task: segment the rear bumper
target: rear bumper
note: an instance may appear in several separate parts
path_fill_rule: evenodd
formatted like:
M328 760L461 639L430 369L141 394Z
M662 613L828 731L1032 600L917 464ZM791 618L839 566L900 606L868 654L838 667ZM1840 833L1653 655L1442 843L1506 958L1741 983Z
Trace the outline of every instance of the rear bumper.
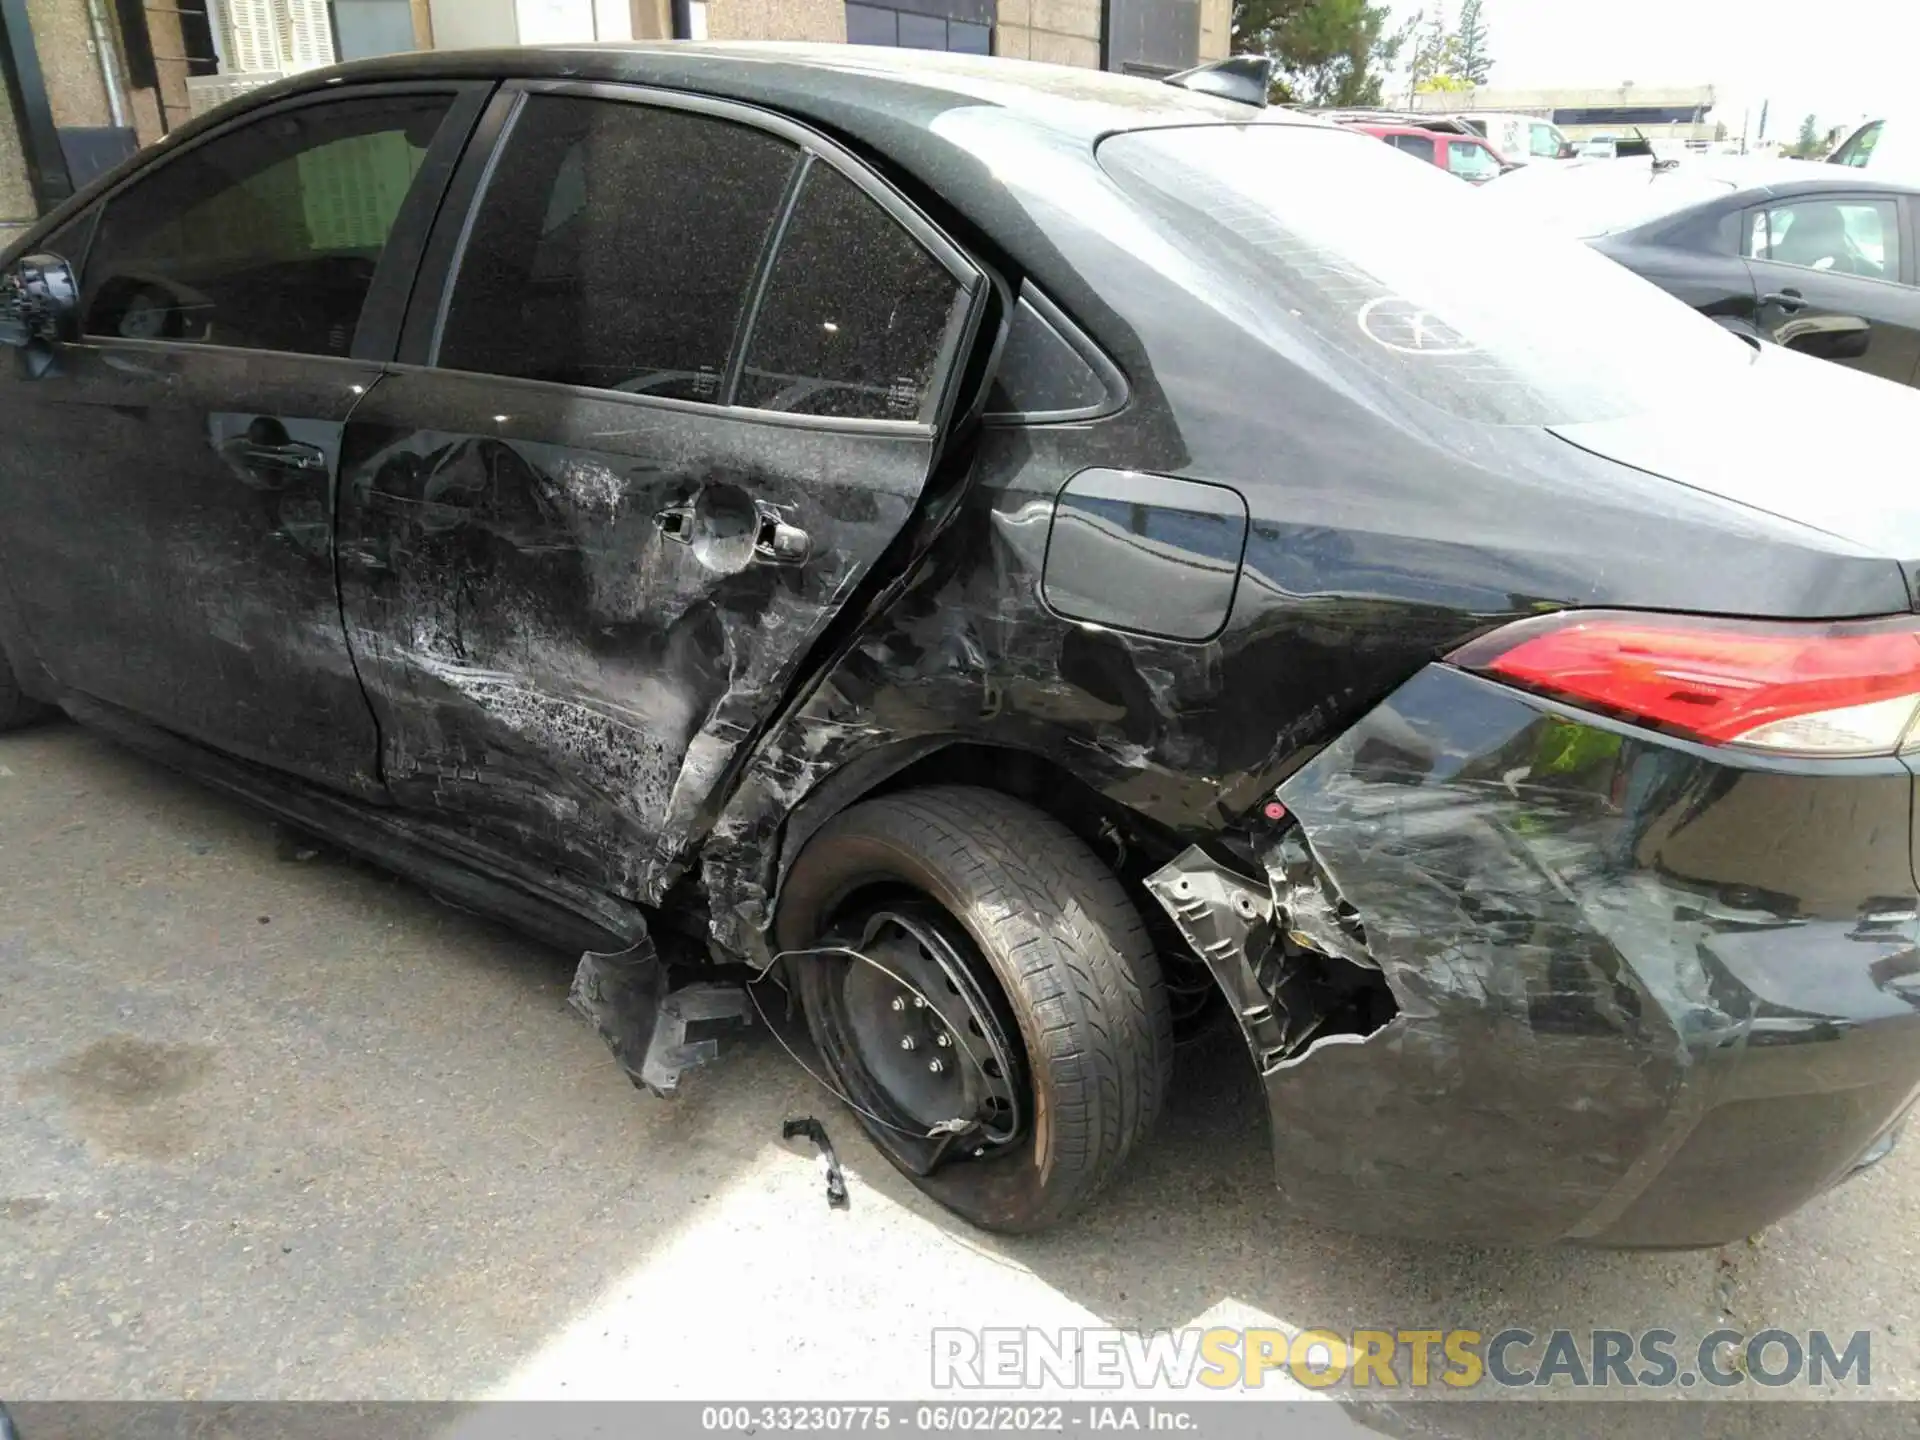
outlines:
M1914 777L1896 761L1784 762L1737 757L1585 717L1440 665L1415 677L1279 789L1289 814L1253 835L1267 878L1257 886L1192 850L1154 876L1150 885L1229 993L1263 1075L1281 1188L1302 1213L1353 1229L1506 1243L1568 1240L1614 1247L1688 1247L1727 1243L1777 1220L1881 1153L1920 1089L1920 932L1912 859Z

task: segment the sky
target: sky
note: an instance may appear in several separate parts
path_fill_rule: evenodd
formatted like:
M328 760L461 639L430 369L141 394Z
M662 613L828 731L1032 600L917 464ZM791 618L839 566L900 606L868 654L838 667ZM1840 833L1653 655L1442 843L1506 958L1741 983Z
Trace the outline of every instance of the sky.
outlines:
M1482 0L1495 63L1489 84L1504 88L1598 86L1714 85L1720 102L1713 116L1738 136L1746 109L1756 138L1762 102L1770 102L1768 138L1792 139L1808 112L1818 116L1823 130L1920 104L1920 0L1615 0L1583 5L1571 0ZM1396 25L1423 9L1422 0L1391 0ZM1457 17L1459 0L1425 0L1445 7L1450 24Z

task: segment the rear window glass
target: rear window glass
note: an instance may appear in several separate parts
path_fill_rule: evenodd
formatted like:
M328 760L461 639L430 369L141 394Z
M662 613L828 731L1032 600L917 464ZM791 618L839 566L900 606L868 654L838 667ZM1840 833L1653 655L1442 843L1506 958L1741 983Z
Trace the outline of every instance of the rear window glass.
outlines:
M1231 284L1248 329L1271 331L1276 348L1288 348L1303 330L1360 381L1379 379L1452 414L1493 424L1548 425L1613 418L1671 405L1691 387L1730 377L1753 363L1754 349L1581 243L1515 223L1482 193L1435 168L1408 165L1382 147L1335 130L1260 124L1132 132L1108 138L1098 150L1102 166L1213 275ZM1605 324L1583 323L1581 316L1605 316Z

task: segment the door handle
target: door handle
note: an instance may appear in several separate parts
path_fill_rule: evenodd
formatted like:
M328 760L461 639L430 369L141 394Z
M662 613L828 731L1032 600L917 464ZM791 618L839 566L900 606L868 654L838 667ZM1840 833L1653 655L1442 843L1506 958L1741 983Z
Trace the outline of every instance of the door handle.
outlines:
M742 552L735 563L802 564L809 558L812 540L806 531L781 520L778 515L764 508L759 511L758 524L751 531L753 539L750 558ZM678 505L656 512L654 524L664 539L683 545L693 545L701 527L701 518L696 505ZM729 544L736 544L745 538L745 530L734 530Z
M316 446L302 442L288 441L280 443L245 442L238 448L245 463L264 469L290 471L323 471L328 467L325 451Z
M693 505L678 505L658 512L653 521L664 538L682 544L691 544L693 539L695 511Z
M755 541L754 551L756 559L764 563L783 564L803 564L809 556L811 544L807 531L781 521L775 515L763 514Z
M1764 295L1760 299L1761 306L1776 305L1790 315L1808 307L1809 303L1798 290L1785 289L1781 291Z

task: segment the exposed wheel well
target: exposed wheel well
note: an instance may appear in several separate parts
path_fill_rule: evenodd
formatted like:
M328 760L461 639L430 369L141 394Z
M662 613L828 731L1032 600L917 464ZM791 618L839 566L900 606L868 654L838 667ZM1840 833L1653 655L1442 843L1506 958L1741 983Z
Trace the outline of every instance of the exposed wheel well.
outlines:
M803 805L788 827L785 862L789 867L811 836L838 814L867 799L911 789L960 784L996 791L1022 800L1049 814L1076 834L1119 877L1146 923L1162 959L1177 1032L1184 1037L1211 1009L1218 992L1212 978L1145 887L1144 879L1184 848L1185 842L1148 819L1107 799L1072 772L1041 755L985 744L955 741L868 780L854 781Z

